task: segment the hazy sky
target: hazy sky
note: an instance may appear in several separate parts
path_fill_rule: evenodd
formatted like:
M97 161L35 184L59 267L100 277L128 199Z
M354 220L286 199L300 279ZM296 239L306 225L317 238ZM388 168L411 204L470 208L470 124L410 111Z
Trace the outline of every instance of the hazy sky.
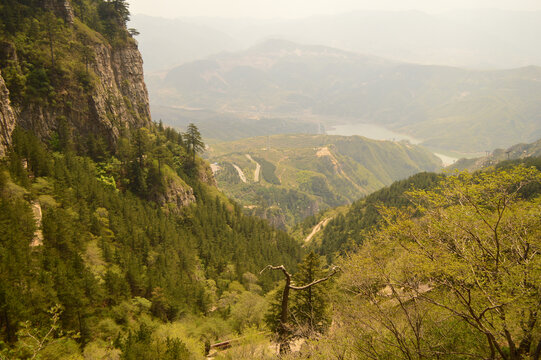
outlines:
M536 0L129 0L131 12L135 14L144 14L171 18L188 16L231 17L276 18L292 18L323 14L332 14L356 10L421 10L427 12L439 12L454 9L493 8L516 10L541 10L541 0Z

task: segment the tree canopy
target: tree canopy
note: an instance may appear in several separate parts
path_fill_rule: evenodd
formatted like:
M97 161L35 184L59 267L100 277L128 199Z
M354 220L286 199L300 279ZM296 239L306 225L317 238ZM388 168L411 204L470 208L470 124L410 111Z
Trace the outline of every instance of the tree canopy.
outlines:
M385 222L384 228L369 235L358 251L344 260L341 286L346 292L338 306L340 314L337 321L344 325L334 333L332 349L341 348L348 358L362 359L385 358L416 359L438 358L453 359L474 358L511 360L529 358L538 359L541 352L540 310L541 304L541 198L530 193L525 198L523 190L541 182L541 174L536 168L517 167L487 171L475 174L463 173L443 178L434 189L407 192L410 207L400 209L380 207L379 211Z

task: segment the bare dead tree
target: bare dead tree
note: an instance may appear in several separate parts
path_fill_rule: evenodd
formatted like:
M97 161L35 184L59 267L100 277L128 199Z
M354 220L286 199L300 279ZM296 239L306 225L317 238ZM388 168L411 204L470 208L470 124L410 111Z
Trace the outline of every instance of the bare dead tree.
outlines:
M296 286L291 283L292 279L292 275L287 271L284 265L276 266L268 265L260 271L260 274L267 270L281 270L284 275L286 281L282 295L280 319L280 325L278 331L278 337L281 354L289 351L289 341L288 339L291 332L290 326L288 324L289 310L289 296L290 290L305 290L315 285L328 280L339 271L339 267L335 266L331 267L328 275L322 278L315 280L308 284L301 286Z

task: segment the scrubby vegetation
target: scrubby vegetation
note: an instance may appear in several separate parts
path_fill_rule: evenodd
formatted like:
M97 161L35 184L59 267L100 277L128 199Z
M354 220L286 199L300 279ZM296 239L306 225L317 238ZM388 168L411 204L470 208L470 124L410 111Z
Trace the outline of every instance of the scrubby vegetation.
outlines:
M106 1L100 0L80 0L72 2L75 16L73 24L68 23L67 15L54 12L40 1L17 1L13 0L0 3L0 62L3 77L10 92L10 99L15 105L28 107L33 104L54 108L68 107L78 102L78 97L83 97L95 85L95 75L89 65L95 57L90 43L100 43L121 44L132 40L124 25L130 17L125 0Z
M308 343L302 351L291 358L330 359L539 359L541 352L541 334L539 326L541 279L540 195L541 173L535 167L503 166L475 174L463 173L444 178L427 190L414 190L404 193L408 206L381 206L377 209L382 221L381 229L371 231L355 251L348 254L341 263L343 272L338 284L339 294L334 299L336 328L318 341Z
M362 199L358 200L350 206L345 214L341 213L334 217L324 229L321 244L317 245L317 251L321 254L327 255L330 261L334 255L342 255L349 251L354 249L363 242L370 230L378 227L382 219L378 210L378 206L383 206L403 207L408 206L410 203L405 193L413 188L420 189L429 189L436 185L443 176L433 173L419 173L404 180L398 181L389 186L375 192ZM317 220L315 218L312 223Z

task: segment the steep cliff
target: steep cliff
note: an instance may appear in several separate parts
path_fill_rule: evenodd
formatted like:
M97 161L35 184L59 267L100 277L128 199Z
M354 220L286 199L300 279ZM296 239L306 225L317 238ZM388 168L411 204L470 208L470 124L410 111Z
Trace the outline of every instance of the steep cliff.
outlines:
M88 62L88 68L93 80L92 87L85 93L79 93L71 89L61 89L59 93L61 100L54 106L32 103L22 104L18 110L19 115L16 122L23 127L32 130L42 138L48 138L53 130L58 129L59 119L66 119L76 134L99 134L107 138L110 143L114 143L118 137L122 128L127 127L140 127L149 125L151 121L147 89L144 81L143 62L136 43L133 39L115 48L109 44L100 35L93 38L88 38L85 44L90 50L91 58Z
M3 77L0 71L0 157L3 157L5 155L5 151L11 140L11 133L14 129L16 120L13 111L11 107L9 96L9 92L6 86Z
M74 151L79 155L92 157L95 161L101 161L110 155L123 156L118 154L120 137L129 138L134 129L153 128L149 106L148 94L144 79L142 58L136 41L125 26L130 14L125 1L85 0L78 1L62 0L41 0L33 6L22 0L14 0L9 3L0 5L0 29L5 30L0 32L0 151L0 157L4 156L11 140L11 134L16 126L28 130L42 140L54 151ZM144 180L137 189L131 189L142 196L175 210L195 201L194 190L176 175L176 178L167 178L159 195L148 195ZM206 167L201 165L201 176L204 182L215 186L214 177L208 176ZM141 180L147 176L151 165L142 166L145 161L141 155Z
M151 123L147 89L144 80L142 59L135 40L130 36L125 26L125 20L109 2L98 1L95 5L98 9L95 13L82 12L75 12L69 0L43 0L40 8L31 8L17 1L10 6L23 15L11 25L4 20L6 29L11 29L0 36L0 64L9 76L4 78L12 96L11 105L14 111L17 125L32 131L42 139L49 139L63 122L67 123L74 137L85 139L89 134L104 137L112 148L124 127L136 128L146 126ZM10 139L7 135L12 129L3 127L3 138ZM24 25L29 17L35 18L32 26ZM97 19L87 23L83 19Z

